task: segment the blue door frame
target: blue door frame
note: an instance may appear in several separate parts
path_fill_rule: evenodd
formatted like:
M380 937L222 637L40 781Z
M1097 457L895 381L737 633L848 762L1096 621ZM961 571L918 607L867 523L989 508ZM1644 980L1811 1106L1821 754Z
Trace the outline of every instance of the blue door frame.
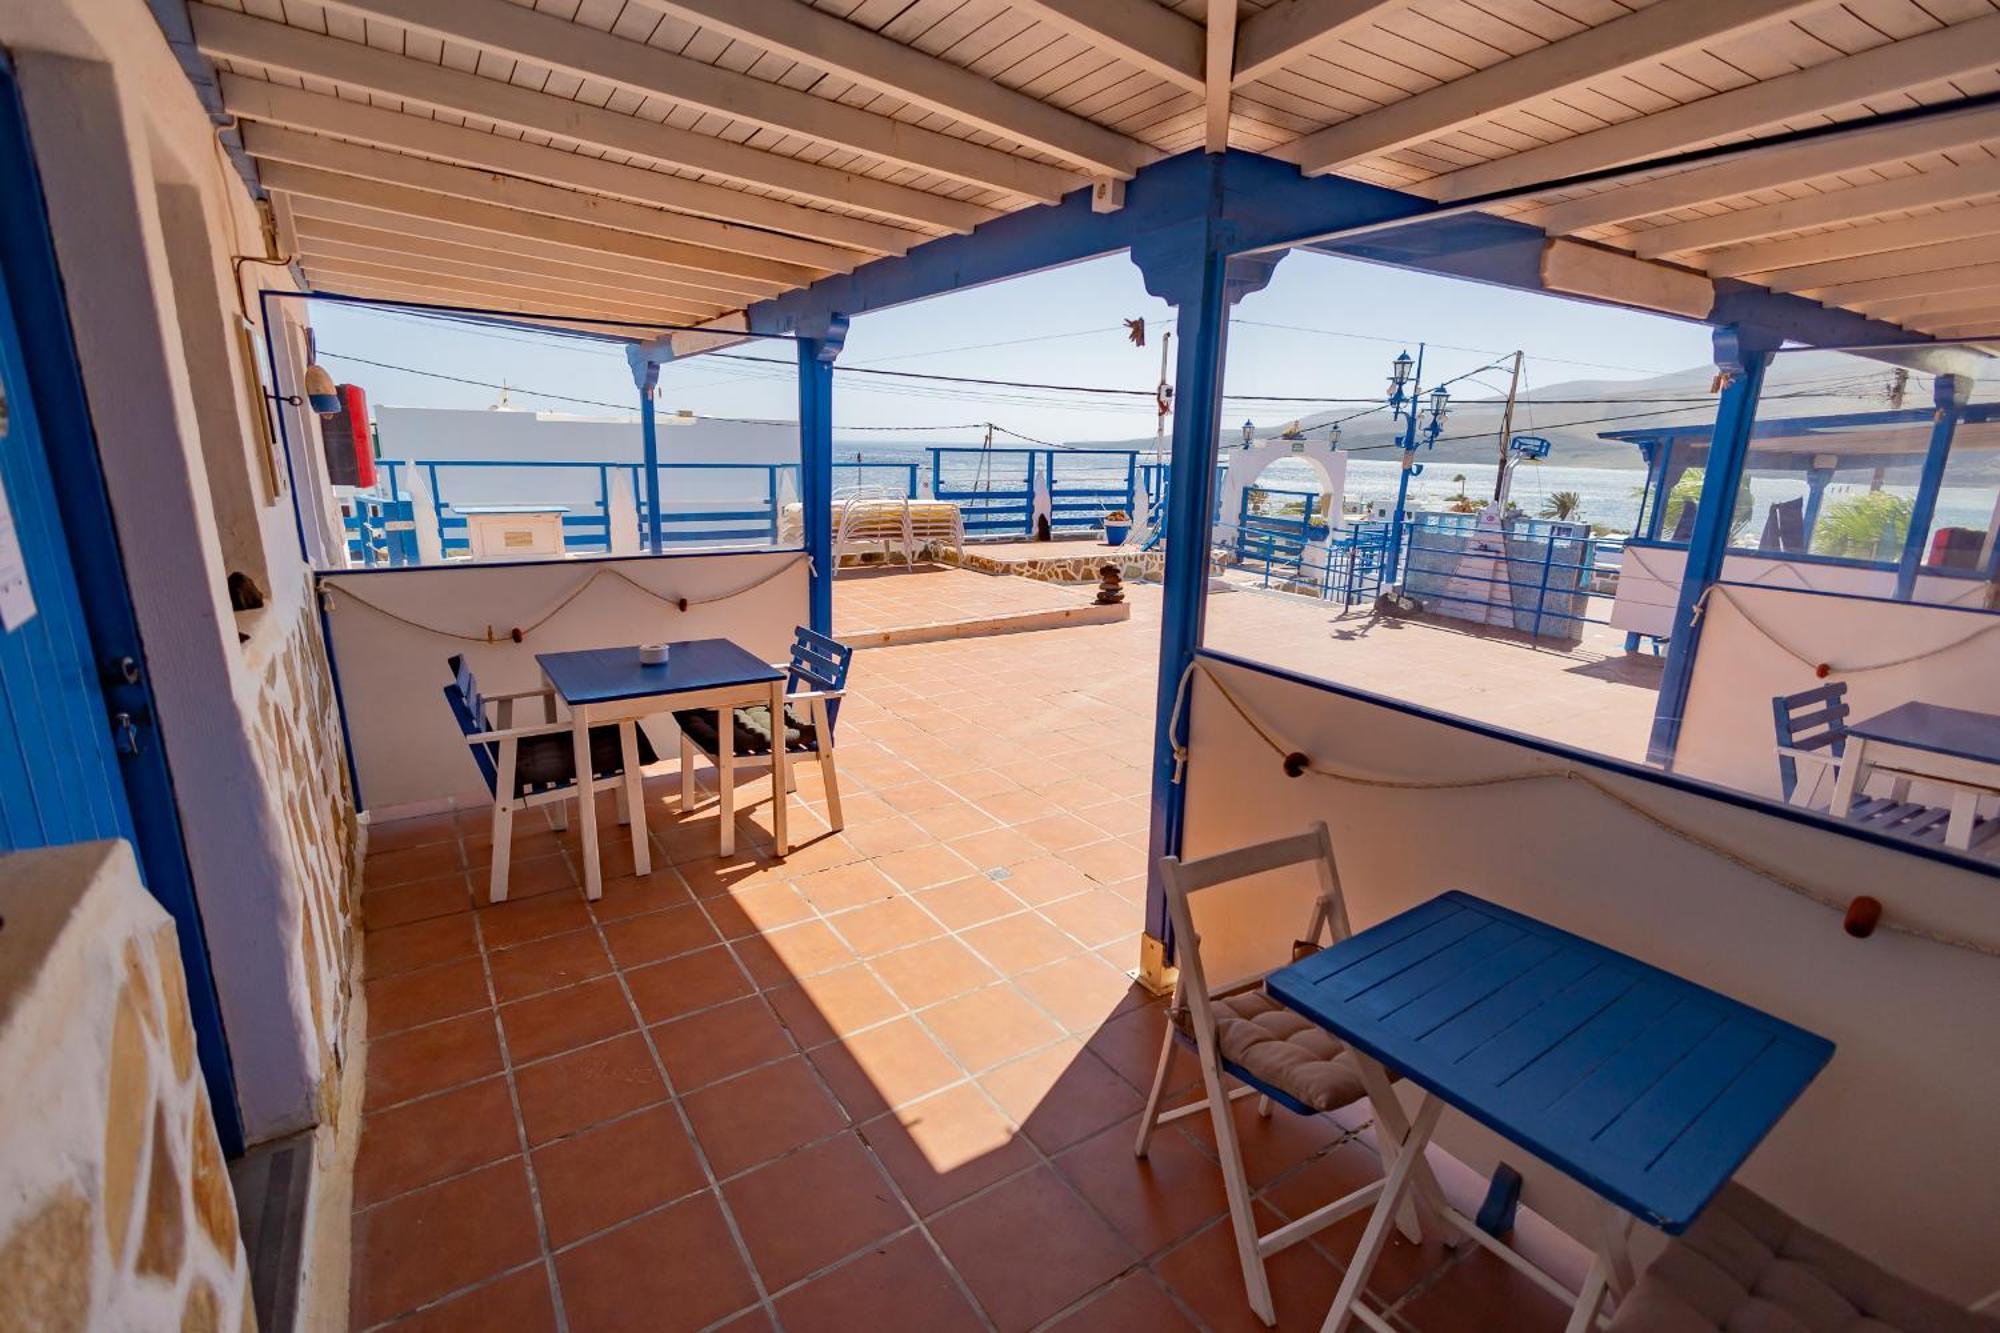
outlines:
M81 703L105 729L94 733L102 749L115 752L116 783L106 778L110 822L73 820L69 828L48 827L43 842L67 842L112 835L132 839L146 887L175 919L197 1049L223 1149L231 1157L243 1151L242 1123L205 938L181 833L172 779L159 732L137 620L131 603L19 92L12 66L0 52L0 345L0 360L16 367L26 398L13 407L17 430L25 423L40 440L32 466L12 468L8 481L18 520L32 521L69 569L39 582L34 592L47 617L72 612L77 620L76 660L96 686ZM35 444L25 429L17 438Z

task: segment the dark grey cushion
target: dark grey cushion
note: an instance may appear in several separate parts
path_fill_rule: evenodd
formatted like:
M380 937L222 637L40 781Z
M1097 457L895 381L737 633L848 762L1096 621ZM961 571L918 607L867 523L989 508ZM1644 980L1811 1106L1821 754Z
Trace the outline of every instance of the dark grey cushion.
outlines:
M737 755L769 755L772 747L769 705L756 705L735 710L733 749ZM712 709L676 711L674 718L683 731L704 754L714 757L719 751L719 723L717 711ZM808 752L817 750L817 733L808 711L787 705L786 710L786 746L788 753Z

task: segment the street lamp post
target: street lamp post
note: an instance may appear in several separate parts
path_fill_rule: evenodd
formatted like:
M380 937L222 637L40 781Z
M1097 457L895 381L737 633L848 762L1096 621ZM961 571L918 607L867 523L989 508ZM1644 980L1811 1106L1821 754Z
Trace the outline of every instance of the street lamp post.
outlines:
M1392 517L1389 546L1385 555L1385 582L1394 582L1398 576L1408 489L1411 477L1422 474L1423 466L1414 460L1419 444L1419 416L1427 418L1422 424L1422 448L1434 446L1449 410L1449 390L1441 383L1430 391L1427 411L1422 409L1424 394L1420 387L1425 346L1421 343L1414 362L1406 350L1392 364L1387 401L1393 417L1403 419L1402 455L1397 498Z

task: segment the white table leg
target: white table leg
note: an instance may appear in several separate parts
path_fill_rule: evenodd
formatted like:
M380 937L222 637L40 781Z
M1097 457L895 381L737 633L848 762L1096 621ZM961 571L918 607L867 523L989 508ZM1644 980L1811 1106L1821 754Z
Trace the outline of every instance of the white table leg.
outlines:
M734 731L734 705L725 702L718 706L718 737L717 752L720 830L719 855L726 857L733 855L735 848L735 836L733 824L735 776Z
M1850 735L1847 739L1829 809L1830 816L1841 820L1848 817L1856 793L1865 781L1866 757L1866 740L1860 737Z
M620 724L621 756L624 773L623 790L631 832L635 875L650 874L650 855L637 733L637 721L627 720Z
M1566 1326L1565 1333L1585 1333L1595 1327L1596 1316L1607 1290L1608 1280L1605 1262L1600 1258L1594 1258L1571 1316Z
M1435 1095L1426 1094L1385 1178L1383 1189L1369 1218L1360 1241L1350 1261L1341 1286L1321 1327L1321 1333L1342 1333L1389 1236L1389 1232L1414 1179L1444 1105Z
M1951 810L1944 837L1945 845L1950 848L1960 850L1969 850L1975 821L1980 793L1972 788L1953 788Z
M594 775L590 748L588 710L572 707L574 761L576 772L576 801L581 835L586 897L592 901L601 897L602 885Z
M552 682L543 671L542 686L549 691L543 699L545 722L552 724L558 722L558 711L557 696ZM568 829L568 815L566 803L558 801L547 807L550 826L558 832Z
M789 757L785 741L786 725L784 708L785 682L781 680L772 684L770 693L773 745L772 761L773 821L776 854L782 858L788 851L788 817Z

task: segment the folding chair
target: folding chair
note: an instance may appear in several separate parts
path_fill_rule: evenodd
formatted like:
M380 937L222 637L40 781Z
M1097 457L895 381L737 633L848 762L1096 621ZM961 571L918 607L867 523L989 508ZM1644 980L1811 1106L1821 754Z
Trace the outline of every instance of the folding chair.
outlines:
M1249 1304L1266 1326L1276 1322L1265 1266L1268 1257L1372 1205L1383 1187L1378 1180L1266 1234L1258 1234L1230 1102L1253 1093L1260 1095L1259 1114L1268 1116L1273 1102L1298 1115L1313 1116L1368 1100L1372 1104L1385 1168L1391 1165L1409 1124L1385 1071L1373 1061L1357 1060L1337 1038L1271 998L1261 984L1268 972L1351 933L1328 832L1321 822L1306 832L1184 863L1171 855L1160 862L1177 955L1178 977L1158 1066L1134 1150L1142 1158L1158 1125L1206 1110L1210 1113ZM1300 864L1314 867L1318 889L1304 936L1273 952L1272 966L1217 990L1209 987L1190 903L1196 892ZM1195 1049L1205 1091L1199 1099L1167 1111L1159 1109L1177 1042ZM1422 1238L1414 1205L1399 1212L1398 1227L1413 1242ZM1230 1091L1226 1078L1243 1085Z
M1773 697L1772 704L1781 793L1788 804L1824 811L1846 754L1847 684L1836 681L1791 695ZM1912 778L1891 768L1878 766L1877 772L1888 779L1888 796L1857 796L1846 815L1849 822L1932 844L1942 845L1951 810L1908 800ZM1976 816L1969 845L1976 848L2000 834L2000 818ZM1809 776L1801 772L1801 764L1813 769Z
M506 900L513 817L518 810L553 805L552 822L558 830L567 827L566 802L581 798L576 780L573 729L568 722L556 722L553 691L544 689L489 696L481 694L475 676L460 654L447 659L453 678L443 691L493 799L492 856L488 900L495 903ZM617 787L620 823L629 822L636 779L627 783L622 727L633 727L639 767L656 762L658 757L643 729L630 722L591 727L589 741L593 773L587 785L589 796L606 786ZM531 698L543 701L545 722L538 726L513 727L514 704ZM494 706L494 725L488 726L487 707Z
M788 771L795 775L797 758L811 758L819 764L827 795L829 825L834 832L844 828L834 754L834 734L853 649L803 626L797 627L789 661L771 664L788 673L783 735L787 755L794 761ZM681 731L681 793L684 810L694 804L693 758L696 752L717 763L720 746L717 709L689 709L672 714ZM774 730L768 704L735 709L733 747L737 761L751 760L750 768L763 768L771 763Z

